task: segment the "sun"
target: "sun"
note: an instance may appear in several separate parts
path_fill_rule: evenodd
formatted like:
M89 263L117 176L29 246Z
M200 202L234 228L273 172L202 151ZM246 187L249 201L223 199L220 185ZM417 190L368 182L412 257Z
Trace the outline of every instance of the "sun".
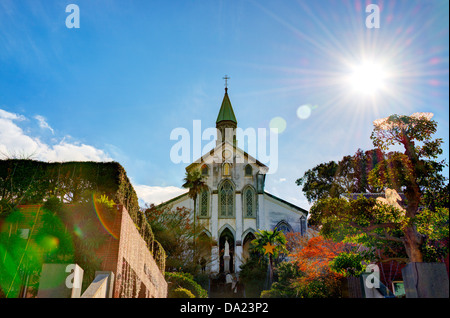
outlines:
M381 64L370 61L352 66L352 71L348 79L351 87L356 92L366 95L372 95L376 93L385 88L387 74L384 68Z

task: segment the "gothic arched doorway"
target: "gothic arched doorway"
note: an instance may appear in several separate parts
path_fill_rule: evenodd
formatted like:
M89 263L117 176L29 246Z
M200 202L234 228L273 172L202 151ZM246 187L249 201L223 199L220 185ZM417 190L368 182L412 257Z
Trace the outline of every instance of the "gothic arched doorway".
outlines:
M196 242L197 244L198 257L199 263L201 267L201 271L204 272L209 271L210 266L211 262L211 250L212 242L211 238L207 233L203 232L198 237Z
M222 273L229 271L230 273L234 273L234 259L235 251L234 253L235 245L235 241L233 233L227 228L221 233L219 240L220 262L220 267L219 271ZM229 257L228 264L224 264L227 258L225 254L228 251ZM226 252L226 242L228 242L228 249Z
M244 262L250 257L251 243L251 241L255 239L256 238L254 234L252 232L248 232L243 241L243 253L242 257Z

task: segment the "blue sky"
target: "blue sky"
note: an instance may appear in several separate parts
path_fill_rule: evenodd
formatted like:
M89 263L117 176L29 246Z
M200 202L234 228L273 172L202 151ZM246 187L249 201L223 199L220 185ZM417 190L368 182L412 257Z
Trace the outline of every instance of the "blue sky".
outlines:
M370 138L374 120L394 114L410 115L415 112L432 112L438 124L437 137L443 138L444 159L448 162L449 146L449 79L449 34L448 1L265 1L153 1L73 0L69 1L1 0L0 5L0 151L8 156L28 156L45 161L91 160L116 160L124 166L142 200L160 200L179 193L186 164L174 164L170 159L170 150L175 143L169 136L172 130L180 126L192 131L193 120L201 120L202 128L214 127L224 92L223 75L229 74L228 91L240 128L268 128L271 120L277 117L284 119L287 128L278 135L279 168L265 180L267 191L302 207L310 207L294 181L317 164L340 159L361 149L373 149ZM346 79L356 67L369 60L384 69L383 87L372 95L356 92ZM380 7L380 28L366 28L366 5L373 3ZM80 28L66 28L66 5L76 3L80 10ZM299 117L297 110L302 106L311 112Z

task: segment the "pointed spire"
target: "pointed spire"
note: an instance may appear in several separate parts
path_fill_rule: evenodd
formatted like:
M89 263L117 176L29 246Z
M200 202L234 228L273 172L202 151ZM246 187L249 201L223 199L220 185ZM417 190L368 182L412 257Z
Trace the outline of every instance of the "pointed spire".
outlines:
M228 89L227 85L227 81L229 78L226 74L224 78L225 80L225 93L219 113L217 118L216 123L217 124L222 121L231 121L237 124L237 122L230 100L227 91Z

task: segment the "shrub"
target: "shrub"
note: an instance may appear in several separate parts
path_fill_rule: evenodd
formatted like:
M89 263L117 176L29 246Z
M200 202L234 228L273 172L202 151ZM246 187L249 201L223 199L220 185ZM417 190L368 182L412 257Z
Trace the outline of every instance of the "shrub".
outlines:
M185 288L180 287L170 291L169 292L168 298L195 298L195 297L192 292Z
M177 288L182 288L186 289L192 293L195 298L209 298L206 290L202 288L199 284L195 282L192 275L188 273L182 273L176 272L178 273L165 272L165 278L168 283L169 287L168 297L170 298Z

